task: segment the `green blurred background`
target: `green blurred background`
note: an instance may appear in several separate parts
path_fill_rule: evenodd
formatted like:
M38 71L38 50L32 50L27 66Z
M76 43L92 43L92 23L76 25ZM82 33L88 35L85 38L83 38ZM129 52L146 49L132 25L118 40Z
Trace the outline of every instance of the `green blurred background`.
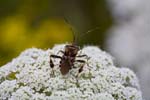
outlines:
M82 46L87 44L100 46L101 48L105 48L104 43L106 35L106 31L111 27L112 23L112 18L108 9L106 2L106 0L0 0L0 56L0 66L3 65L8 62L13 58L19 55L20 52L28 48L35 47L45 49L50 48L54 45L60 43L62 43L71 42L73 38L72 31L69 27L72 26L76 35L78 36L78 45ZM100 28L87 34L84 33L91 29L94 29L95 27L99 27ZM69 24L67 24L64 20L65 17L68 20ZM79 37L83 35L81 34L85 34L83 37Z

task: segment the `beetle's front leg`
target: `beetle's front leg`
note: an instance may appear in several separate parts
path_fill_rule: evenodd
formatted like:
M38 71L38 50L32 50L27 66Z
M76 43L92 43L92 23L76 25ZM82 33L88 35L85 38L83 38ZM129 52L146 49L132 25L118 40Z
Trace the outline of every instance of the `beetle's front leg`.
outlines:
M52 69L52 74L54 77L54 73L53 68L54 68L54 64L52 60L52 58L62 59L62 57L55 55L50 55L50 66Z

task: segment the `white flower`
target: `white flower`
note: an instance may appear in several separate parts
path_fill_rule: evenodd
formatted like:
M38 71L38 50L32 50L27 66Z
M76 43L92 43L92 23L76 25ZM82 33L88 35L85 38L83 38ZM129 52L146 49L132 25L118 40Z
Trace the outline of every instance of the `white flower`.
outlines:
M0 68L0 99L3 100L9 99L7 100L142 100L142 96L140 90L137 77L132 71L126 68L117 68L113 63L112 57L108 54L97 47L93 46L89 46L85 47L78 52L78 55L86 54L89 58L89 61L85 58L75 58L80 59L87 61L83 68L83 72L79 73L79 69L81 66L81 64L77 62L74 63L75 68L72 68L66 75L62 75L60 71L59 64L60 60L52 58L54 65L55 65L53 69L50 67L49 62L50 58L49 58L51 54L62 56L62 54L57 52L64 49L65 44L62 45L58 45L53 48L46 51L34 48L26 50L20 54L20 56L14 59L9 63L1 67Z

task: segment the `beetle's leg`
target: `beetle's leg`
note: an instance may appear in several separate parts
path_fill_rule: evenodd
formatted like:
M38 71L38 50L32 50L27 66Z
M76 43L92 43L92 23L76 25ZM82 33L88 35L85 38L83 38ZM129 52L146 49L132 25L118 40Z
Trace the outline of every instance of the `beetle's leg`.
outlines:
M75 62L84 63L87 61L81 60L75 60Z
M82 60L76 60L76 62L84 63L83 64L80 68L79 71L80 74L82 72L83 68L84 64L85 65L86 61Z
M89 61L88 60L91 58L89 57L88 56L84 54L85 55L81 55L75 56L79 58L86 57L86 61L87 60L86 62L83 60L76 60L76 62L85 63ZM87 64L88 64L89 63L87 63Z
M89 57L86 55L77 55L79 56L75 56L78 57Z
M83 68L86 63L86 61L82 60L76 60L76 62L83 63L83 65L79 68L78 73L76 77L78 77L78 76L83 70Z
M50 67L53 68L54 66L54 62L53 64L52 58L57 58L62 59L62 57L55 55L50 55Z
M65 52L61 50L57 52L57 54L61 53L64 54Z
M87 64L87 66L89 66L88 63L87 63L90 58L91 57L89 57L86 55L81 55L82 57L85 56L87 57L87 61L81 60L76 60L76 62L83 63L83 64L78 71L77 78L78 76L83 70L84 65Z
M55 55L50 55L50 66L52 69L52 74L54 77L54 70L53 72L54 64L52 60L52 58L55 58L62 59L62 57Z
M88 56L84 54L85 55L81 55L75 56L79 58L85 57L87 60L87 61L91 58L89 57Z
M61 56L54 55L50 55L50 57L55 58L63 59L62 58Z

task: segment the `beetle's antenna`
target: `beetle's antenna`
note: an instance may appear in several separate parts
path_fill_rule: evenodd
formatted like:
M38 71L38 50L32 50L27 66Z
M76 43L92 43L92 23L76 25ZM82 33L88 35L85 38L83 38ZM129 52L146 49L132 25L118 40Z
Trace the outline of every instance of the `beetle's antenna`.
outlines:
M88 32L84 32L78 37L77 38L77 34L75 34L75 30L74 27L71 26L68 20L64 17L64 21L68 24L69 27L72 32L73 36L73 39L72 44L76 45L77 43L78 42L81 40L77 39L80 37L80 38L84 36L89 33L94 32L92 31L98 30L101 28L98 26L87 31ZM77 40L78 40L78 41L77 41Z
M73 36L73 39L72 44L76 44L77 43L77 39L74 28L70 25L68 20L64 17L65 22L67 23L69 27L72 32Z
M94 28L93 28L89 30L88 31L81 34L80 37L80 38L87 34L92 32L96 30L99 30L100 28L101 27L96 27Z

